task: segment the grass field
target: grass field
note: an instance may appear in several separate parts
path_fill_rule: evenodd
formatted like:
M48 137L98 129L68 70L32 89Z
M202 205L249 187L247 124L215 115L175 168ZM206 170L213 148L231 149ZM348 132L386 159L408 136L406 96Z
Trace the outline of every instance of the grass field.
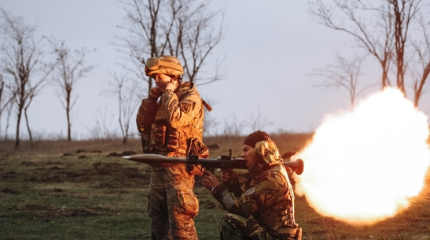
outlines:
M32 149L23 141L18 151L13 150L13 142L0 142L0 239L150 239L149 218L146 213L146 208L150 168L146 165L129 161L117 156L124 152L140 154L140 144L138 140L132 140L126 145L121 144L121 140L111 141L48 141L36 142ZM320 215L311 208L303 197L296 197L296 219L303 229L303 239L312 240L343 240L366 239L389 240L430 240L430 179L427 177L425 189L408 210L394 217L369 227L355 227ZM200 240L219 239L218 228L219 221L224 212L197 178L195 190L200 202L200 213L195 219ZM219 148L211 151L211 157L228 154L229 147L235 156L240 152L242 137L216 137L204 139L207 145L217 144ZM282 152L292 152L300 150L311 136L310 134L284 134L279 136L272 136Z

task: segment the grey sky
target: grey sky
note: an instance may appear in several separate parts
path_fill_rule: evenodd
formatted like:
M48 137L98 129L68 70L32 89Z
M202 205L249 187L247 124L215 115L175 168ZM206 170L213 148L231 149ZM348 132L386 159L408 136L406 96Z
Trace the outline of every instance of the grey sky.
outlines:
M259 113L274 123L263 130L271 132L281 129L287 131L302 132L313 131L318 127L324 115L349 108L349 96L345 90L326 89L314 87L319 81L317 77L308 76L312 70L323 68L334 61L335 54L340 53L344 56L352 55L355 51L343 44L349 40L348 36L333 31L312 21L308 9L307 1L216 0L211 4L214 9L226 7L226 14L224 23L226 34L223 41L213 52L205 70L210 72L216 60L226 57L222 67L226 74L226 79L212 84L200 86L199 90L203 98L212 103L213 111L209 114L222 126L225 120L233 118L240 122ZM94 127L96 111L116 111L116 104L99 95L109 78L109 71L119 68L116 64L121 57L112 44L113 38L118 32L116 26L120 24L124 13L114 0L75 0L71 1L45 0L0 0L0 7L14 15L24 17L27 24L37 23L37 34L46 35L65 40L68 48L97 48L96 52L89 55L87 62L98 66L79 84L79 98L73 111L73 138L86 137L90 129ZM41 96L37 97L31 107L30 115L31 125L35 131L42 134L66 135L66 125L65 114L52 88L46 88ZM379 82L379 73L364 69L366 82ZM420 107L423 112L430 113L429 98L426 94ZM253 129L246 128L243 131L244 135ZM116 117L111 124L116 127Z

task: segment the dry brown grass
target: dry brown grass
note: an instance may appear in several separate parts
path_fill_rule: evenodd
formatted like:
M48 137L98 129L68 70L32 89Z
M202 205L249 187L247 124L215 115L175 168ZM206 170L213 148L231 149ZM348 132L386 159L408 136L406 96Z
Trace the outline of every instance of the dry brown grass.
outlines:
M41 140L33 142L33 146L30 145L29 141L21 141L18 149L14 148L15 141L0 141L0 154L16 154L20 153L31 154L62 154L66 153L73 154L77 153L79 150L83 150L87 152L100 152L127 151L132 150L137 151L141 151L140 146L140 140L136 139L132 139L126 144L122 144L120 139L113 139L109 140L92 140L72 141L70 142L66 140Z

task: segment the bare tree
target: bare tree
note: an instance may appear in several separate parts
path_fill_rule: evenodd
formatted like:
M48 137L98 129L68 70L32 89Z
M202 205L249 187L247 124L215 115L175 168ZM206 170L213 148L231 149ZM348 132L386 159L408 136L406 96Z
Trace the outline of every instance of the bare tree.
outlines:
M261 130L264 129L270 125L273 125L273 122L269 121L267 115L262 116L261 111L258 103L257 107L257 111L256 114L250 114L245 122L245 123L251 127L251 131Z
M67 137L68 141L71 141L72 126L71 113L72 109L78 98L75 88L78 82L84 78L93 68L93 65L85 65L85 58L88 53L91 52L84 49L80 49L70 50L65 44L64 40L51 39L50 41L56 60L56 65L53 74L53 80L57 83L60 90L58 97L62 105L66 112L67 126Z
M316 86L327 88L343 88L348 91L350 99L350 104L351 108L354 106L355 100L357 96L369 86L365 87L360 91L357 89L359 76L361 75L361 67L364 57L356 56L350 60L337 54L335 64L329 65L323 69L318 69L313 71L312 75L322 76L324 80L321 84L317 84Z
M9 120L9 116L11 111L10 109L13 103L14 96L10 93L6 87L5 82L3 79L3 75L1 73L0 76L0 120L2 119L3 115L4 112L8 113L7 118L6 116L7 122L5 130L5 140L7 137L7 133ZM0 122L0 138L1 136L1 120Z
M14 107L14 105L13 98L12 100L7 106L5 109L6 111L6 125L4 129L5 129L4 132L5 132L4 135L4 140L7 140L8 138L8 130L10 126L10 119L12 115L12 111Z
M418 57L418 63L413 65L420 66L420 69L412 68L411 73L413 81L414 99L414 105L417 107L420 99L423 93L427 92L428 88L428 84L426 85L428 77L430 73L430 50L429 23L425 21L421 14L419 23L423 34L423 39L419 41L414 41L413 46L415 50Z
M320 0L316 0L315 2L311 2L310 9L311 14L317 22L335 30L344 32L352 36L355 41L356 46L363 49L368 52L377 59L381 67L382 71L381 85L384 87L390 85L388 75L391 59L393 44L393 30L391 26L391 22L389 16L383 12L372 7L365 1L350 1L333 0L333 5L329 5ZM375 24L371 24L369 16L373 13L378 16Z
M24 108L28 109L32 100L43 87L48 76L52 69L53 65L45 64L41 61L43 55L42 46L42 39L38 42L34 42L34 33L35 27L27 25L24 23L22 18L9 15L6 11L1 10L3 22L1 32L1 37L3 41L2 50L3 54L0 60L0 65L1 71L9 75L12 80L5 84L15 97L14 99L16 108L17 118L15 141L15 148L19 148L20 138L20 124ZM26 121L28 125L28 115ZM31 138L31 132L29 134Z
M109 110L109 106L105 105L103 105L101 110L99 107L95 113L96 123L95 121L95 126L89 130L90 134L90 138L100 140L111 140L116 138L117 136L115 133L116 129L112 127L112 122L114 118L114 116Z
M129 36L120 39L124 44L123 48L127 49L126 54L131 56L131 60L134 64L135 68L130 70L136 73L138 78L142 79L148 83L148 94L153 85L153 80L145 76L144 71L145 60L150 57L154 57L162 55L173 55L179 58L183 64L184 70L184 78L196 83L203 84L215 81L223 77L219 72L220 63L216 63L215 72L212 76L206 77L200 77L201 71L208 56L223 38L223 32L222 21L218 27L214 27L213 24L218 17L223 17L223 12L208 13L207 9L209 3L195 0L124 0L122 3L126 13L125 24L121 27L128 32Z
M222 136L233 137L241 136L243 128L247 125L246 124L244 121L238 121L234 112L231 115L226 118L224 118L224 125L222 131L221 129L221 134Z
M396 85L406 96L405 81L405 76L408 69L407 62L416 57L410 43L411 34L410 30L413 24L417 22L417 15L423 10L425 14L425 8L421 8L422 0L381 0L377 1L371 0L363 0L359 1L349 0L334 0L327 3L322 0L316 0L310 4L310 12L316 21L332 29L344 32L352 36L355 41L355 45L375 57L381 66L382 72L381 84L382 88L391 85L389 78L389 70L391 65L394 65L394 73L396 81ZM416 95L422 95L422 92L414 91ZM415 96L416 100L420 96Z
M409 30L412 21L415 17L419 10L421 0L411 0L407 1L403 0L402 1L394 0L387 0L389 9L391 9L394 29L395 47L395 52L394 54L396 62L397 67L396 82L399 89L405 93L405 74L407 69L406 52L408 49L407 43L409 38Z
M132 122L132 118L135 116L135 112L139 104L143 94L140 93L137 82L131 78L128 77L128 71L126 74L118 76L117 74L111 74L112 80L114 81L110 81L111 90L108 92L118 99L118 121L120 128L122 136L122 143L126 144L128 139L130 135L130 126Z
M212 51L221 41L223 38L222 18L219 28L212 27L212 25L219 14L223 18L223 12L221 11L213 13L207 11L207 4L201 3L197 6L193 6L190 1L176 1L176 3L184 8L180 11L175 24L177 31L174 31L179 49L169 41L170 54L180 56L184 67L185 74L191 82L194 82L201 85L210 83L219 80L223 77L219 70L220 66L220 62L217 61L215 68L214 75L205 77L202 77L201 70L207 58Z

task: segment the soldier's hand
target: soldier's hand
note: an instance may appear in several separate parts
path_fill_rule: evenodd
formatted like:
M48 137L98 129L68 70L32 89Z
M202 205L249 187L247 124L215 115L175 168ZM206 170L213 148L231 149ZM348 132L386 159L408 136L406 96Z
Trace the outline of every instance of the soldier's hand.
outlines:
M231 183L235 182L237 178L237 174L233 169L229 168L222 168L222 175L221 180L225 183Z
M201 176L204 174L205 169L203 167L199 166L200 167L194 166L193 166L192 170L188 172L192 175L196 175Z
M173 82L168 82L170 83L167 83L165 88L166 90L170 90L175 91L175 90L177 86L177 84Z
M153 88L152 88L149 93L149 98L155 100L157 100L162 94L161 90L157 87Z
M209 171L207 170L206 170L203 172L202 183L208 190L213 190L211 189L219 185L219 183L217 177Z

